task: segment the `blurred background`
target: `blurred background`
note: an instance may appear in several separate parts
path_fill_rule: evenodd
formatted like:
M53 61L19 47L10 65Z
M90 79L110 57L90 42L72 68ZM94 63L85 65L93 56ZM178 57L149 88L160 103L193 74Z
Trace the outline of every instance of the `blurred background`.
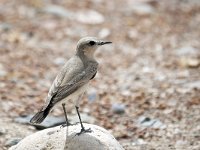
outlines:
M57 108L49 115L49 121L36 128L28 124L31 116L38 111L43 104L51 84L61 67L74 53L77 41L83 36L92 36L112 41L112 45L101 47L96 54L97 59L100 64L99 70L89 89L82 100L80 109L83 120L106 128L111 132L126 150L154 149L158 150L179 149L189 149L196 150L200 149L200 41L200 0L86 0L82 1L68 0L0 0L0 124L0 149L6 149L20 141L24 137L41 129L55 125L59 122L63 122L63 112L61 108ZM68 103L67 110L71 121L76 122L78 118L72 103Z

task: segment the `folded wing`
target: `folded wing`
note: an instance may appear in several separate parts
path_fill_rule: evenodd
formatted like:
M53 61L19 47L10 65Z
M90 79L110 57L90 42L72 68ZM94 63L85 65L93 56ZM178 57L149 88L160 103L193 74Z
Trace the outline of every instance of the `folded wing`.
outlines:
M97 71L98 63L94 62L89 62L86 68L80 73L74 76L69 82L62 86L60 86L57 90L57 91L54 96L53 96L51 100L51 104L54 104L65 98L76 91L77 90L84 85L89 82L90 79L93 78Z

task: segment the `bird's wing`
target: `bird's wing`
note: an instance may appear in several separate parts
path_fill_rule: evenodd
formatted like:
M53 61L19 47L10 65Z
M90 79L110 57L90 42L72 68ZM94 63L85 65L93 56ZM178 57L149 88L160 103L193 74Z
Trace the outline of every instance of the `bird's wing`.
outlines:
M56 94L58 90L66 80L70 80L72 78L72 74L78 70L81 66L80 60L76 57L72 57L62 68L58 74L53 82L53 84L51 86L47 96L46 101L42 108L42 110L45 110L47 106L49 106L50 103L52 98L55 97Z
M98 63L96 62L89 62L86 68L80 73L74 76L69 82L64 85L59 87L55 95L52 97L51 102L53 104L57 103L58 102L68 96L74 92L82 86L87 83L88 83L91 78L95 75L97 71Z
M61 85L67 71L65 68L65 65L58 74L55 79L48 93L48 95L45 103L43 107L42 106L42 110L45 110L48 106L49 105L51 100L56 94L60 86Z

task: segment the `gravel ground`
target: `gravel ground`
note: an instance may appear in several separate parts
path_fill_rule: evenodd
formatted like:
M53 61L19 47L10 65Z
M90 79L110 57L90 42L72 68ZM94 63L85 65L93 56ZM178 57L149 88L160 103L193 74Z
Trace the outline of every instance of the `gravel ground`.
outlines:
M57 72L68 58L73 55L76 43L82 36L93 36L112 41L112 45L100 48L96 55L100 65L99 71L86 95L81 103L81 112L95 118L95 124L108 129L116 137L126 150L200 150L200 144L200 31L200 0L194 0L123 0L87 0L83 1L25 0L1 0L0 5L0 116L0 149L8 149L10 141L23 138L31 133L36 132L35 128L29 125L23 125L15 122L14 119L19 116L30 114L37 111L42 105L52 82ZM63 116L62 108L56 108L51 115ZM72 103L68 103L68 114L74 114L75 110Z

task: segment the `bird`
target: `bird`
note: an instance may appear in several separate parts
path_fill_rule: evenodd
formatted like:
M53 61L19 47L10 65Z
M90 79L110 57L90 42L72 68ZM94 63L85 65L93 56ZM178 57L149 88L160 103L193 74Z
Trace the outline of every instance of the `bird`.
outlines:
M75 54L66 62L57 75L51 86L47 96L44 104L40 110L34 115L30 121L30 123L35 124L40 124L57 105L62 105L63 110L65 115L66 125L67 126L71 125L68 120L65 105L66 107L67 103L70 99L74 101L74 103L79 120L81 126L81 130L79 134L77 135L79 135L84 132L91 132L91 130L89 129L85 129L83 125L79 111L79 103L83 95L87 89L89 83L96 75L98 67L98 63L96 60L94 55L97 48L103 45L107 44L111 44L113 42L101 40L95 37L82 37L78 42L76 47Z

